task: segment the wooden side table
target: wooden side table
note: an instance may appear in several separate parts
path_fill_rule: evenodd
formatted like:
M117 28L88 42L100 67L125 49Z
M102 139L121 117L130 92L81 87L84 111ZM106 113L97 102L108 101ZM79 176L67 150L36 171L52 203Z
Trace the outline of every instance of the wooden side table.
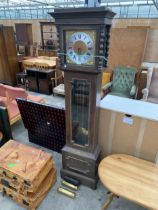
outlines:
M55 78L55 70L39 71L36 69L27 69L27 73L28 85L29 90L31 91L47 94L49 95L52 94L52 82L51 78Z
M158 210L158 166L151 162L147 161L131 156L123 154L115 154L107 157L103 159L99 165L99 175L100 179L104 186L105 186L109 189L111 193L108 200L103 206L102 210L107 209L112 200L114 196L120 196L124 198L134 202L149 209Z

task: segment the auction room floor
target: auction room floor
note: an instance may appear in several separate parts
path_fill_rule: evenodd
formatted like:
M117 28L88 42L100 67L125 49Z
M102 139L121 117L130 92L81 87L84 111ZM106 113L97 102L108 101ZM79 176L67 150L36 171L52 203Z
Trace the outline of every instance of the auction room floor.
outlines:
M57 181L55 185L50 191L41 204L38 209L41 210L101 210L101 208L103 204L107 198L107 191L101 183L99 182L96 190L93 190L89 188L84 186L80 186L79 190L77 192L77 197L74 199L72 199L63 195L62 195L57 192L57 188L61 185L60 170L62 166L61 154L59 154L55 152L39 146L29 142L28 138L27 131L24 127L22 121L20 121L15 124L12 127L13 136L14 140L39 148L52 154L54 158L58 174ZM108 209L111 210L143 210L144 208L137 205L121 198L114 198L113 202L111 204ZM20 206L10 199L6 197L3 197L0 193L0 210L22 210L26 209ZM48 104L51 104L64 107L64 97L56 96L50 96L42 95L46 100Z

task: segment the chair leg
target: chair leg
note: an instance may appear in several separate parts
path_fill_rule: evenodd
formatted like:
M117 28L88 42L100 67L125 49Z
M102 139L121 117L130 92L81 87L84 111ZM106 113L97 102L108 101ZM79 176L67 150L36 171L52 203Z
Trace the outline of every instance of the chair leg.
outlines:
M103 204L102 210L106 210L111 203L113 199L114 196L115 198L115 194L111 193L110 194L107 200L104 205Z
M58 84L58 82L56 78L55 80L55 86L59 85Z
M53 79L52 86L52 93L54 97L54 90L53 92L55 85L55 81Z

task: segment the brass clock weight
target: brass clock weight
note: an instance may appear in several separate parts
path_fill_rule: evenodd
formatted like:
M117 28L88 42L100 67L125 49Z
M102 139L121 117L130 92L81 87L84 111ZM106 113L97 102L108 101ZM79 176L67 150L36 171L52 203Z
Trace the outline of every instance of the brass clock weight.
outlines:
M78 8L56 9L51 14L55 19L55 23L57 27L59 42L59 49L58 54L60 62L60 67L64 72L65 95L66 117L66 144L62 150L62 161L61 178L68 177L78 180L81 183L95 189L98 181L97 169L100 158L100 147L98 144L98 121L100 97L102 72L107 66L108 51L109 47L110 30L113 18L115 14L112 11L105 7L92 7L88 8Z

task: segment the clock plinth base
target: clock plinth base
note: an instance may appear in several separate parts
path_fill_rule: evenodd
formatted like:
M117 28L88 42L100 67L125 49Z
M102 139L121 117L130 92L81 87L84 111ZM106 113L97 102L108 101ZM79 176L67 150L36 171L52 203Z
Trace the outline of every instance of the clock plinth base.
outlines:
M96 148L94 152L94 153L87 152L83 151L67 146L65 146L62 151L62 159L63 167L61 170L61 177L64 178L64 176L67 176L75 179L80 181L81 183L82 184L87 186L93 189L96 189L97 184L98 180L98 173L97 173L99 161L100 159L100 148L98 145Z
M61 169L60 174L61 172L61 176L64 180L64 176L67 176L75 179L80 181L80 183L91 188L91 189L95 190L97 186L98 181L98 177L92 179L83 175L82 175L78 173L73 172L69 170L63 169Z

